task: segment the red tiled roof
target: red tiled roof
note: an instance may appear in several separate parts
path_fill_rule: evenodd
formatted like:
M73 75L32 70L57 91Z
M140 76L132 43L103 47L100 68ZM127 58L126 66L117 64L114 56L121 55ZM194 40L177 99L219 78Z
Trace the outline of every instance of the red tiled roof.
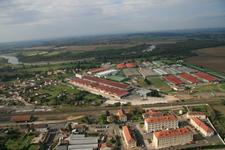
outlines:
M198 83L199 82L197 78L189 74L185 73L181 73L179 76L191 82L192 83Z
M118 64L117 63L116 68L121 69L126 68L127 67L125 63L120 63L122 64Z
M217 78L206 73L202 72L198 72L194 74L200 78L204 79L210 82L218 80Z
M199 119L195 117L191 118L196 124L208 133L214 132L213 131L213 130L203 122Z
M151 110L147 110L145 113L145 115L150 115L148 116L155 117L153 116L157 117L155 116L161 116L163 114L161 112L156 110L150 109Z
M98 83L100 82L92 82L88 80L78 78L74 78L72 81L72 83L74 82L78 84L79 84L93 88L103 91L107 93L113 94L118 96L121 97L129 94L129 92L127 92L127 91L116 88L111 87L107 86L105 86Z
M112 81L110 80L102 79L97 77L89 76L84 76L83 79L89 80L93 82L99 82L97 83L102 84L115 87L116 88L126 89L130 86L127 84L121 83Z
M177 120L177 117L174 115L164 115L166 116L153 117L147 118L144 120L148 123L155 123L159 122L172 121Z
M132 137L129 129L128 126L123 126L122 131L123 129L124 137L124 138L127 142L128 143L132 142L133 141L134 141L133 137Z
M31 115L15 115L17 116L12 116L10 120L16 122L24 122L32 120L31 119Z
M204 112L188 112L188 115L202 115L206 116Z
M123 109L119 109L117 113L118 116L121 117L126 116L126 115Z
M183 80L182 82L180 79L173 75L168 75L164 77L164 79L175 84L176 85L183 84Z
M190 132L192 131L188 128L180 128L176 129L173 129L161 131L154 132L154 135L158 138L166 138L171 137L182 136L188 134L192 133Z
M102 67L100 68L92 68L88 70L88 71L92 73L96 73L107 70L108 69Z
M134 63L126 63L126 67L129 68L135 68L137 65Z

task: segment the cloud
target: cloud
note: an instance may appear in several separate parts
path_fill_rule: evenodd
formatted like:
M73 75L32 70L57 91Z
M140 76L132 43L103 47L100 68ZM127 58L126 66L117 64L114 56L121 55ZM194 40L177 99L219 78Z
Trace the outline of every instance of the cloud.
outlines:
M219 22L221 26L225 25L225 21L221 21L225 13L225 2L222 0L0 0L0 41L5 39L10 40L37 38L42 38L78 35L113 33L126 32L156 30L182 28L188 28L214 26L219 26L215 22Z

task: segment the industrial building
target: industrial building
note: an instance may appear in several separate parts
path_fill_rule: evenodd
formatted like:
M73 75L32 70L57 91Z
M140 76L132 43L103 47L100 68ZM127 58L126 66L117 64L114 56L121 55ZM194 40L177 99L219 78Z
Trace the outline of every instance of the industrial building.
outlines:
M153 135L153 140L152 142L154 146L156 149L169 147L174 146L180 145L184 145L193 141L193 135L192 131L188 128L179 128L177 129L173 129L161 131L154 132Z
M119 71L115 69L109 69L111 70L107 70L100 72L96 73L95 76L98 77L104 77L112 75L114 75Z
M68 146L68 150L90 150L97 149L98 147L98 137L85 137L85 135L83 134L71 134L69 139L69 143L70 145Z
M144 124L145 130L149 133L153 131L155 131L167 129L173 129L178 128L178 120L176 116L174 115L166 115L162 116L156 117L151 117L147 118L144 120Z

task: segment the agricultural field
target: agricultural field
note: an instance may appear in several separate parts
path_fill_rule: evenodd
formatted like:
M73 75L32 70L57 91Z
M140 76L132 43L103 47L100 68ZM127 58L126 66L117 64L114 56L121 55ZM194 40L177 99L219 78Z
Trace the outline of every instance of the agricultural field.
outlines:
M225 46L221 46L223 47L218 47L208 48L200 49L196 51L197 56L192 57L185 59L186 64L187 63L196 64L196 65L206 67L219 72L225 73Z

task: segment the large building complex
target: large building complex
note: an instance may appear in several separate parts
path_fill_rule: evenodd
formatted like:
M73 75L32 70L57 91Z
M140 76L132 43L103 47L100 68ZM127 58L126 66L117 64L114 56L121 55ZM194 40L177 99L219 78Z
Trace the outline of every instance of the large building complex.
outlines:
M74 85L88 90L99 94L103 94L104 97L104 94L117 98L122 98L128 95L129 95L130 86L127 84L116 82L91 76L83 76L79 77L76 77L69 82Z
M200 131L202 135L206 137L213 136L214 134L214 132L212 128L211 128L198 118L196 117L194 117L190 119L190 123L199 131Z
M129 127L127 126L123 126L122 130L123 136L124 139L127 146L127 147L131 148L136 147L136 141L133 137L131 132L130 131Z
M163 116L155 117L146 118L144 121L145 129L149 134L149 132L161 130L166 129L173 129L178 128L178 120L176 116L174 115L167 115Z
M172 147L170 146L183 145L189 143L193 141L193 135L192 131L188 128L180 128L176 129L173 129L161 131L155 132L153 134L153 141L152 141L154 146L158 149L159 148Z

